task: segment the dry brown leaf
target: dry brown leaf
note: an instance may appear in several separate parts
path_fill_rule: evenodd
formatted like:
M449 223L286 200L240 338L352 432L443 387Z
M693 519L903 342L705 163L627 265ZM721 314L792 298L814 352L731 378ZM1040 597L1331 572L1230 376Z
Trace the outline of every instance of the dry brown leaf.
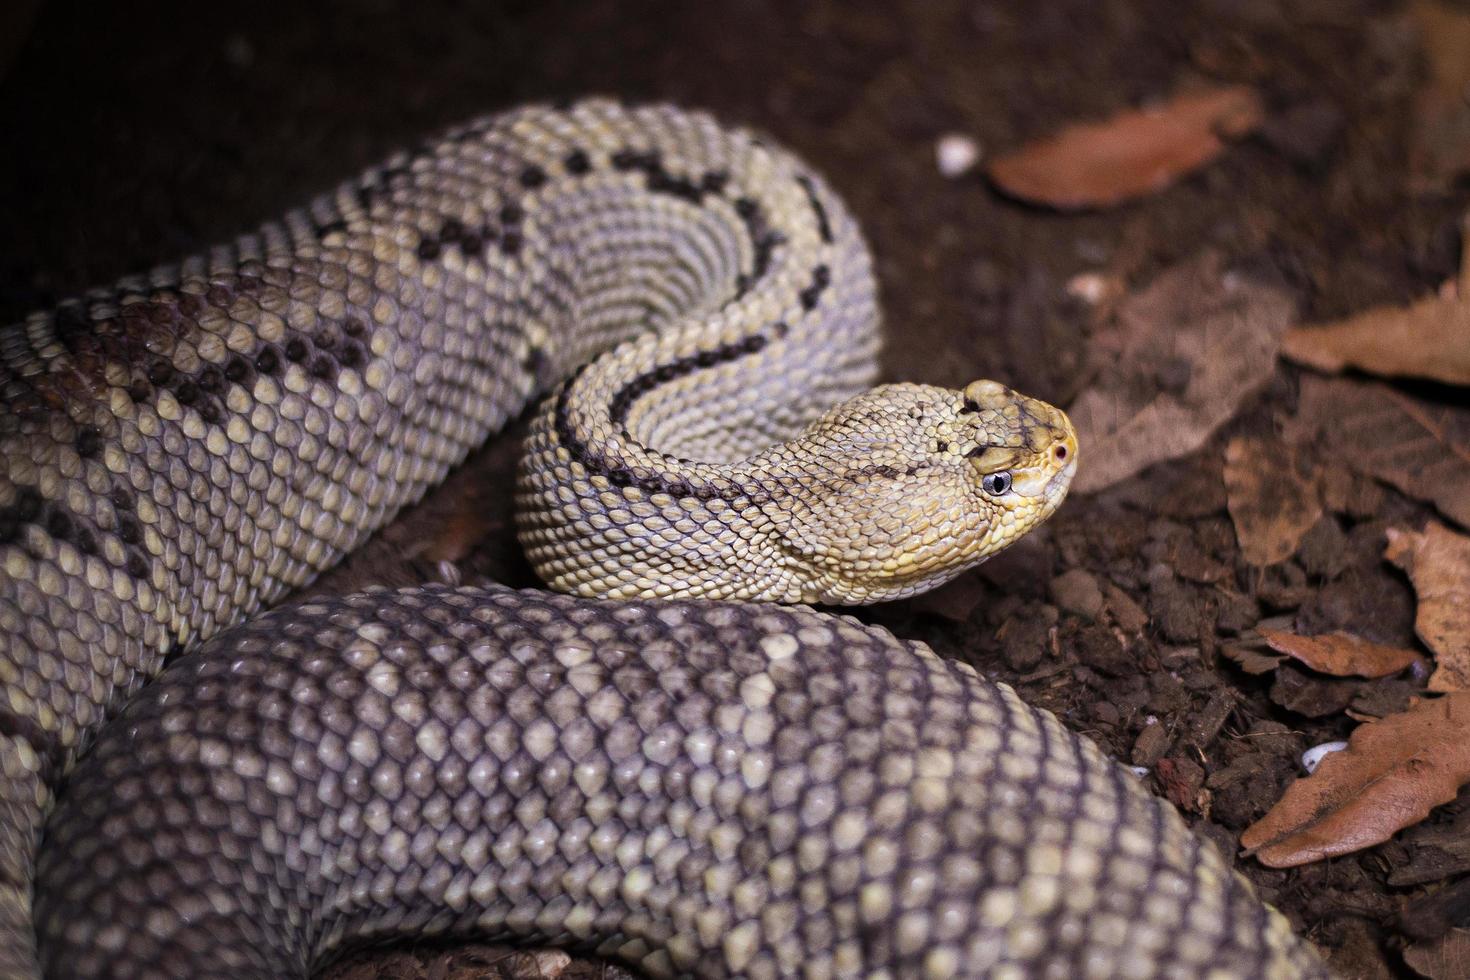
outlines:
M1403 956L1405 963L1421 976L1434 980L1461 980L1470 975L1470 929L1456 928L1431 941L1415 943L1404 949Z
M1322 516L1322 504L1316 475L1302 472L1292 449L1276 440L1256 437L1238 437L1226 446L1223 477L1227 492L1227 505L1245 561L1256 566L1268 566L1285 560L1295 552L1302 538Z
M1236 662L1247 674L1256 675L1268 673L1275 670L1284 658L1257 649L1244 643L1223 645L1222 651L1228 658Z
M1470 98L1465 97L1470 88L1470 13L1435 0L1417 0L1410 5L1409 17L1418 29L1425 52L1428 74L1427 84L1417 95L1414 107L1415 138L1411 150L1411 168L1419 190L1445 190L1460 174L1470 171Z
M1415 623L1416 634L1435 655L1436 670L1427 683L1430 691L1470 691L1470 539L1431 521L1422 533L1390 528L1385 556L1409 575L1418 598Z
M1305 376L1302 381L1294 441L1313 441L1322 456L1336 459L1362 475L1385 482L1413 497L1433 503L1444 514L1461 524L1470 525L1470 410L1433 405L1380 384Z
M1333 976L1349 978L1353 980L1394 980L1400 974L1388 965L1383 946L1378 936L1376 926L1357 916L1343 915L1334 924L1334 941L1340 940L1340 945L1330 951L1328 962Z
M1427 297L1408 307L1379 307L1329 325L1287 329L1282 340L1282 354L1291 360L1329 373L1352 367L1374 375L1423 377L1454 385L1470 385L1470 301L1456 298L1446 299Z
M1337 632L1323 635L1307 636L1258 627L1257 632L1271 648L1292 657L1317 671L1337 676L1355 676L1373 679L1387 677L1404 669L1420 658L1414 651L1377 644L1347 633Z
M1454 799L1460 786L1470 781L1470 693L1460 692L1417 704L1409 710L1355 729L1345 750L1326 756L1313 775L1297 780L1270 811L1241 835L1241 845L1270 867L1291 867L1359 850L1387 841L1394 833L1425 818L1434 807Z
M1219 254L1209 252L1165 271L1146 288L1124 300L1111 324L1094 335L1091 358L1099 367L1098 380L1069 408L1086 458L1072 489L1090 493L1121 481L1158 462L1183 456L1200 448L1213 432L1233 415L1241 402L1265 383L1272 374L1280 335L1294 315L1293 301L1285 291L1223 271Z
M1216 158L1226 146L1221 138L1239 138L1257 127L1264 116L1261 101L1255 90L1240 85L1178 95L1160 106L1123 112L1103 122L1073 125L993 161L987 169L992 180L1009 195L1061 209L1104 207L1155 192Z

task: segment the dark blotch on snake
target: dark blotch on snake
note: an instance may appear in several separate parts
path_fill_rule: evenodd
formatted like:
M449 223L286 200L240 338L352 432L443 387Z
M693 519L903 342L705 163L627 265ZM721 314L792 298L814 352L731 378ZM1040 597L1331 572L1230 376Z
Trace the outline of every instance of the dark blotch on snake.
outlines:
M255 360L255 367L261 374L274 375L278 373L281 367L281 356L275 345L266 345L257 354Z
M814 310L818 304L821 296L830 283L830 269L824 264L815 267L812 274L811 284L800 292L799 297L804 309L808 311Z
M578 149L573 151L565 157L563 164L568 173L575 175L586 174L591 168L590 160L585 151Z
M84 458L92 458L100 451L103 439L100 433L95 427L87 426L80 429L75 442L75 447L78 454Z

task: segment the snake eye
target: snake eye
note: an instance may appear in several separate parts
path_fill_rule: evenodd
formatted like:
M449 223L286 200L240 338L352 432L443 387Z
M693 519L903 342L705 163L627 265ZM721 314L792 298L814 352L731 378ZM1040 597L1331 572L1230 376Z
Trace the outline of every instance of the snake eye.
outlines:
M1007 470L989 474L982 479L982 488L988 493L995 496L1000 496L1010 491L1012 484L1012 476Z

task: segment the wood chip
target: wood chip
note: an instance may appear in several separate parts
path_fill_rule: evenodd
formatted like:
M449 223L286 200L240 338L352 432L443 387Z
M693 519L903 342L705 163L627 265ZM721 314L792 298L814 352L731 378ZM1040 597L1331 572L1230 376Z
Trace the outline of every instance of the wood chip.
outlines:
M1346 750L1327 755L1313 775L1293 782L1280 801L1259 821L1242 833L1241 845L1269 867L1290 867L1360 850L1386 841L1396 832L1425 818L1434 807L1454 799L1460 787L1470 779L1470 695L1463 692L1420 703L1407 711L1355 729Z
M1257 629L1259 634L1271 648L1292 657L1317 671L1336 676L1355 676L1373 679L1390 676L1406 668L1420 658L1414 651L1377 644L1347 633L1338 632L1322 635L1308 636L1268 629Z
M1162 105L1120 113L1103 122L1073 125L993 161L986 172L1000 189L1017 198L1066 210L1106 207L1158 191L1216 158L1226 148L1226 139L1238 139L1258 127L1264 115L1259 95L1248 86L1227 86L1178 95Z
M1418 598L1415 622L1415 633L1435 655L1436 670L1427 683L1430 691L1470 691L1470 539L1432 521L1422 533L1390 528L1385 556L1409 575Z
M1187 756L1161 758L1157 763L1155 769L1159 785L1165 797L1186 812L1199 813L1204 811L1210 797L1209 792L1203 789L1206 774L1201 766Z

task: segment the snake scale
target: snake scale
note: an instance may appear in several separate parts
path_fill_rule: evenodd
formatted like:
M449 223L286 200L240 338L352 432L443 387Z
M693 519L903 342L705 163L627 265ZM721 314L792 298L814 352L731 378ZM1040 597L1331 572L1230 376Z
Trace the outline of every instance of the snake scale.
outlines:
M970 669L851 618L784 603L859 603L914 593L955 575L1021 535L1056 509L1076 464L1076 438L1061 412L988 381L956 391L909 384L867 389L875 372L878 315L868 253L851 216L826 184L784 151L696 112L594 100L496 114L431 140L236 242L64 304L0 332L0 645L0 976L301 977L353 945L400 936L483 936L568 945L620 959L654 976L1324 977L1317 954L1164 804L1087 741ZM520 538L542 578L570 596L484 585L377 590L260 612L355 547L513 416L542 397L518 483Z

